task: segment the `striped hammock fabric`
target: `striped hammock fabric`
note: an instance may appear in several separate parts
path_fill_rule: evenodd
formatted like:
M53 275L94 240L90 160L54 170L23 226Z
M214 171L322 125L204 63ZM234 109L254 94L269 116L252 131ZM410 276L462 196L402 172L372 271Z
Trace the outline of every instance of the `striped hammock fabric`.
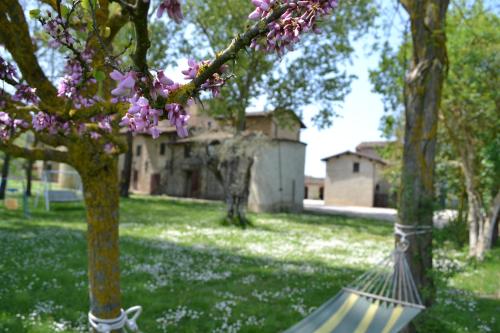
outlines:
M360 277L350 286L342 289L338 295L328 301L303 320L284 333L397 333L403 328L425 308L422 303L406 260L404 252L397 249L372 271L366 273Z

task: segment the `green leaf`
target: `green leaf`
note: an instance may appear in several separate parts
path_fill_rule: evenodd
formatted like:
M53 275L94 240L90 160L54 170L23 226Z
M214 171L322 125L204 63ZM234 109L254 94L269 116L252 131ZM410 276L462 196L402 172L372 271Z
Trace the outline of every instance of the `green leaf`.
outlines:
M94 73L94 77L97 81L101 82L105 80L106 76L104 72L97 70L95 70Z
M91 8L94 8L92 9L96 10L98 6L97 0L83 0L82 2L82 6L86 11L90 12ZM91 6L92 3L92 7Z
M111 32L111 31L110 27L106 26L104 29L103 35L106 39L107 38L110 36Z
M30 10L29 13L30 18L34 19L38 19L40 16L40 9L32 9L34 10Z

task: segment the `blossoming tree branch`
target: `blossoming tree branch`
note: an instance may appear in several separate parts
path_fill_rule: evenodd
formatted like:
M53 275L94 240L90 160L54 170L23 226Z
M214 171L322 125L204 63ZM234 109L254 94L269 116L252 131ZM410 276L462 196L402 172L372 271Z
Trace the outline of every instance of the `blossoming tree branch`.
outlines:
M167 119L181 137L188 136L189 116L185 107L188 103L193 103L202 91L208 91L216 97L231 75L226 63L236 58L239 51L247 48L283 54L299 42L301 34L308 32L320 33L316 24L337 6L337 0L251 0L256 9L248 17L255 22L231 40L226 48L217 53L214 59L189 60L183 73L187 81L177 82L167 77L162 69L149 68L147 60L150 39L148 27L152 14L155 10L157 19L169 18L173 24L181 24L183 17L180 0L41 0L31 3L32 8L17 0L1 0L0 5L0 43L4 49L0 53L0 79L3 83L0 93L0 149L13 156L66 163L74 167L81 176L84 187L88 226L88 271L91 313L98 318L116 318L121 312L118 235L118 178L117 157L127 149L123 130L149 134L155 138L160 135L158 122ZM53 49L65 57L64 76L57 79L49 78L42 68L43 63L38 54L38 49ZM127 68L124 64L126 49L119 49L115 42L116 36L130 22L134 31L129 47L133 48L131 56L133 66ZM27 131L34 133L39 144L32 148L21 147L18 140Z

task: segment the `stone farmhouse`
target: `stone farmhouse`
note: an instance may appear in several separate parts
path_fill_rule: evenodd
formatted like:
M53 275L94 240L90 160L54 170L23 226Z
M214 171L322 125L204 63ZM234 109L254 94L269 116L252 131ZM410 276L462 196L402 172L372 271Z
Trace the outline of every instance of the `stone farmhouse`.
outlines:
M189 137L182 139L177 136L175 129L164 123L161 126L162 133L159 138L153 139L147 135L136 135L133 139L133 153L131 191L136 193L217 200L224 200L224 194L221 184L200 156L206 148L206 144L220 143L232 135L224 129L224 121L206 115L195 108L191 108L190 129L191 133ZM260 132L269 140L258 150L251 172L250 191L248 207L250 211L301 211L303 207L304 189L305 144L300 141L300 130L306 127L299 118L291 111L247 113L246 118L247 133ZM123 169L123 156L120 160L120 170Z
M347 151L322 159L326 164L325 193L325 205L332 205L355 206L374 207L389 207L390 184L383 178L383 169L387 166L387 162L380 157L378 150L384 147L389 142L363 142L357 146L355 152Z

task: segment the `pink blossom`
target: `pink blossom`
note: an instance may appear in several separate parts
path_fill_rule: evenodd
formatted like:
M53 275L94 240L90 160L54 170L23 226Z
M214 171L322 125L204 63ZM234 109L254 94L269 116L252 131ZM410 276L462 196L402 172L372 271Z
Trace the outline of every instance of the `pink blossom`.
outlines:
M55 124L55 117L41 111L37 113L32 113L32 126L35 130L36 131L41 131L47 129L53 128Z
M157 17L161 18L165 10L166 11L167 11L168 16L177 23L179 23L182 21L183 17L181 6L179 0L162 0L159 7L158 6Z
M198 63L193 59L192 58L188 60L188 66L189 66L187 70L184 70L180 73L184 74L184 78L187 80L191 80L194 79L199 71L200 67L200 65L203 65L207 63L206 61L204 62Z
M214 97L217 97L220 93L221 88L225 83L225 79L219 74L225 72L228 66L224 65L219 69L219 73L216 73L204 83L199 87L202 89L211 91ZM198 63L193 59L188 59L188 69L181 72L185 75L185 79L190 80L194 79L198 74L202 66L206 66L210 64L210 61L206 60Z
M8 79L9 80L15 80L17 77L17 72L14 66L5 60L0 56L0 80Z
M136 72L132 71L123 74L116 70L112 71L109 76L114 80L118 82L118 86L110 92L116 96L130 96L133 92L135 86L136 78Z
M149 133L155 138L159 137L160 132L157 127L159 122L159 118L163 113L163 111L154 108L150 106L149 100L142 96L134 95L129 101L131 105L126 115L121 119L120 126L127 126L129 130L135 133Z
M35 105L39 103L39 99L37 95L36 94L36 88L32 88L30 87L26 84L20 84L16 85L16 91L14 95L12 96L12 100L20 102L23 101L30 103Z
M185 110L182 105L175 103L165 105L165 109L167 112L167 116L171 125L176 127L177 133L180 137L187 137L188 135L187 124L190 117Z
M283 2L288 5L288 8L279 20L269 23L268 27L269 31L265 38L264 45L255 39L251 42L251 47L257 49L264 49L269 52L274 51L280 56L284 54L286 50L293 50L293 45L299 42L301 33L308 31L319 32L317 25L317 21L321 18L330 14L337 5L337 0L317 0L297 1L287 0ZM257 8L250 14L249 18L255 20L265 19L271 11L275 1L273 0L252 0L252 2Z

